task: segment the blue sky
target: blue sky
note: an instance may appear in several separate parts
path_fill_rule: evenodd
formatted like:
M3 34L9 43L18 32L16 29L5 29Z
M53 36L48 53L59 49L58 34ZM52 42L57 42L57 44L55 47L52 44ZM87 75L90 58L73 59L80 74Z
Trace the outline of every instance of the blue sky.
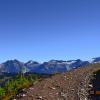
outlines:
M22 61L26 61L31 59L39 61L46 61L52 59L61 59L65 60L81 58L82 59L87 59L100 56L100 0L0 0L0 62L7 61L5 60L12 59L18 59Z

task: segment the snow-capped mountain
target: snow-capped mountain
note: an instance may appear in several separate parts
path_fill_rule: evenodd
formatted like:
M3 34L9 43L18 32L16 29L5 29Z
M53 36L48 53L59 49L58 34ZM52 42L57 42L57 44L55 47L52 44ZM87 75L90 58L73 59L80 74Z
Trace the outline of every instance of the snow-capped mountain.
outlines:
M79 59L75 60L70 60L66 61L60 60L51 60L47 62L45 62L41 64L35 61L33 61L31 60L25 63L21 62L17 60L9 60L1 64L0 65L0 72L11 73L17 73L21 71L21 69L23 73L27 72L42 73L47 74L56 73L61 72L59 73L64 72L69 71L69 70L77 68L83 66L96 63L100 62L100 57L96 58L92 58L94 59L87 61L83 61Z
M40 65L38 62L30 60L31 61L26 62L24 65L26 68L28 72L36 72L36 70Z
M96 63L100 63L100 57L96 57L98 58L92 58L89 62L93 64Z

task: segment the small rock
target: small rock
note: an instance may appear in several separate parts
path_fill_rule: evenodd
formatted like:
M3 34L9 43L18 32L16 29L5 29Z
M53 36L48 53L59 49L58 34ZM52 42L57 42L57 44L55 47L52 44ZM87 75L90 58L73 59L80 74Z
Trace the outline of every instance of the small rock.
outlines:
M24 97L27 95L23 94L20 96Z
M87 85L92 88L94 86L91 84Z
M64 78L67 78L65 75Z
M71 89L71 91L74 91L74 89Z
M38 97L36 98L38 99L42 99L44 97L40 96Z
M57 88L53 87L48 87L51 89L55 90Z
M35 89L31 87L32 88L28 88L31 90Z

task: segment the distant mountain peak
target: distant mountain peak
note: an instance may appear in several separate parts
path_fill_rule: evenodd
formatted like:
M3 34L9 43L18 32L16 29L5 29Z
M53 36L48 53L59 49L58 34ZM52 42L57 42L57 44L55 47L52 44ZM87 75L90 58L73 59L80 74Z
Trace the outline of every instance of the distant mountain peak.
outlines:
M96 63L100 62L100 57L94 57L96 58L92 58L90 61L90 63Z
M12 60L9 60L1 64L0 65L0 72L13 73L17 73L19 72L21 67L23 68L25 72L30 72L41 73L50 74L56 72L65 72L70 70L73 69L83 66L90 65L88 64L100 63L100 57L96 57L98 58L92 58L91 60L87 61L83 61L79 59L73 60L63 61L65 60L51 60L47 62L45 62L41 64L35 61L31 60L29 60L29 61L25 63L21 62L16 59Z
M24 64L40 64L38 62L31 60L29 60L29 61Z

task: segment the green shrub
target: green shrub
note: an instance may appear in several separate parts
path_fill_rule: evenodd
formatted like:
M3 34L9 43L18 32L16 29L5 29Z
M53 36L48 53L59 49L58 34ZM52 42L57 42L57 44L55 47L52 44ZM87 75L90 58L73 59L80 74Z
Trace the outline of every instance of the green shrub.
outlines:
M23 74L17 74L16 76L11 79L8 80L2 88L0 88L0 96L1 98L0 99L1 100L7 100L12 97L17 95L20 91L21 90L25 88L27 88L36 83L41 79L41 76L36 74L31 74L23 75L25 74L21 75ZM5 98L3 99L1 99L3 97Z
M5 95L5 90L4 89L0 87L0 97L6 96Z

